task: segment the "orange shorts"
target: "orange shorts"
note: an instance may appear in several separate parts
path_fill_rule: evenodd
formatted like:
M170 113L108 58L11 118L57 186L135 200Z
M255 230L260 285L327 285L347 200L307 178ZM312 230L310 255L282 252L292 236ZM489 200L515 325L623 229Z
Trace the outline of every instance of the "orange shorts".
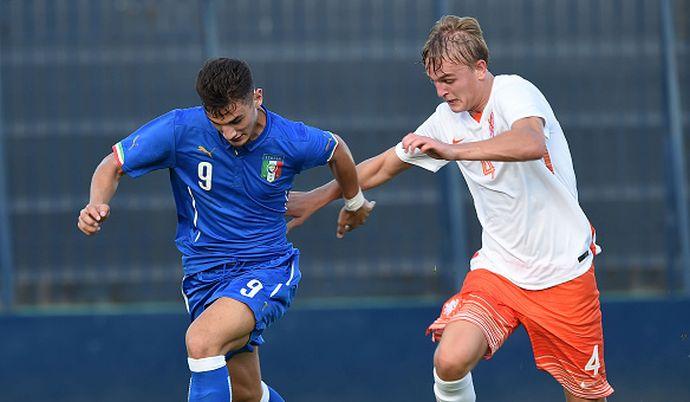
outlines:
M614 390L607 381L603 356L604 352L602 318L593 265L586 273L565 283L542 290L527 290L520 288L503 277L484 269L470 271L466 277L461 291L444 304L440 317L427 329L427 334L431 333L434 341L439 340L446 325L459 319L475 324L483 331L489 346L485 359L489 359L520 324L524 325L531 342L537 368L548 372L566 389L577 397L588 399L602 398L612 394Z

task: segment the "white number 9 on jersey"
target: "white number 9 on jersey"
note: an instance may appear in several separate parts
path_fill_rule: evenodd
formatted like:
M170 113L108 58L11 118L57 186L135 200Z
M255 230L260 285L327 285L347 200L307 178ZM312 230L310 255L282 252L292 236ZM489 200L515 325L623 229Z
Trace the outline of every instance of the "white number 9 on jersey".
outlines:
M252 279L246 284L246 288L244 288L240 289L240 293L244 296L249 298L253 298L263 287L262 283L258 280L256 279Z
M198 164L198 175L199 179L198 183L201 188L207 191L210 191L212 186L212 176L213 168L211 163L203 161Z

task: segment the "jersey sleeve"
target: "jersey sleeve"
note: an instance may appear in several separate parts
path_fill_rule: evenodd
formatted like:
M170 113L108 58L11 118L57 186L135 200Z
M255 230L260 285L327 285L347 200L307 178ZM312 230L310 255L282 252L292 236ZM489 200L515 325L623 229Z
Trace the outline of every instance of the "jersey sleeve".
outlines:
M548 138L550 133L546 128L548 113L550 106L541 92L530 82L520 77L516 77L509 84L504 87L497 99L497 103L503 116L510 127L518 120L529 117L538 117L542 119L544 123L543 133Z
M438 171L442 167L446 165L449 161L436 159L432 158L416 149L410 154L406 153L401 141L396 145L395 150L396 154L401 161L418 166L427 170L434 172ZM415 130L415 134L432 138L438 141L446 142L443 133L441 122L439 108L430 117Z
M300 171L323 165L329 162L334 155L338 142L335 136L330 131L326 131L310 126L304 125L304 137L300 144L301 167Z
M174 167L175 161L175 127L174 122L175 112L171 111L149 122L116 144L112 148L118 163L124 172L131 177L138 177L154 170Z

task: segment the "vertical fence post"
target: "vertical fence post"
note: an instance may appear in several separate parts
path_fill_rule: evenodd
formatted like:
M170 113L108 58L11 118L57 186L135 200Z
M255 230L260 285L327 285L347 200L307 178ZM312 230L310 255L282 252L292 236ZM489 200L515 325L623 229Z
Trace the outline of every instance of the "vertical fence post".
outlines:
M0 269L2 273L2 310L8 313L12 310L14 298L14 283L12 262L11 231L11 224L9 214L9 197L7 191L7 173L9 170L9 163L6 157L5 149L6 133L4 129L3 108L2 63L1 64L2 52L2 44L0 41ZM2 35L0 35L1 42Z
M682 123L682 115L676 52L675 30L673 16L673 0L661 0L661 7L662 51L663 57L664 90L666 105L665 111L668 124L670 144L670 167L672 176L670 192L673 196L675 222L677 237L675 244L677 252L669 263L669 270L679 267L683 277L683 291L686 295L690 295L690 239L688 222L687 183L685 153Z
M443 216L447 218L443 223L447 238L444 244L446 248L444 252L448 266L445 270L452 290L457 291L466 273L468 255L467 250L466 237L465 198L461 183L461 176L455 162L451 162L442 171L441 183L442 193ZM434 5L436 18L440 19L444 15L449 14L448 0L435 0Z
M201 14L201 23L203 47L203 56L205 59L219 56L220 52L218 38L217 17L216 19L217 4L216 0L200 0Z

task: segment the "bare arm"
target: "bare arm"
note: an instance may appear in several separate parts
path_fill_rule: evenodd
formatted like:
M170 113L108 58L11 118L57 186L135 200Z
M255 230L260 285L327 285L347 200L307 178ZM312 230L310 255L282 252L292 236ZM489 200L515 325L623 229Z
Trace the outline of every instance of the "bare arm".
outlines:
M377 187L387 182L400 173L412 167L412 165L402 161L395 153L395 146L376 156L364 161L357 166L360 183L360 186L365 190Z
M290 192L287 215L294 218L288 224L288 230L300 225L315 212L326 205L342 196L342 190L336 181L332 181L308 192ZM366 190L376 187L388 181L404 170L408 169L411 165L401 161L395 153L396 149L392 148L357 165L357 175L361 189Z
M90 192L90 198L89 202L80 212L77 226L81 231L87 235L92 235L100 231L101 225L108 217L110 213L109 203L116 191L123 172L117 163L112 153L103 159L94 172L91 183Z
M360 187L364 190L368 190L379 186L390 180L398 174L412 166L413 165L403 162L395 153L395 148L391 148L386 151L374 157L368 159L357 165L357 169ZM334 197L327 202L329 202L340 197L340 189L336 183L331 182L319 188L327 187L329 196Z
M455 144L445 144L427 137L409 134L403 139L403 146L407 152L411 152L416 148L430 156L438 159L453 160L467 160L506 161L510 162L534 160L542 158L546 152L546 144L543 132L543 120L538 117L528 117L519 120L514 123L509 131L490 139L476 142Z
M330 161L329 164L338 187L342 189L341 193L345 201L345 205L341 210L339 215L336 236L341 239L347 232L365 223L368 217L375 206L375 202L369 202L363 195L358 182L358 176L356 167L354 161L347 145L343 139L334 134L338 144Z
M333 174L336 183L343 189L342 194L344 198L350 199L356 196L360 188L358 184L358 176L356 167L350 151L347 145L342 138L334 134L338 142L338 144L332 157L328 164Z
M395 148L391 148L386 151L374 157L368 159L360 163L356 166L359 185L363 191L376 187L390 180L401 172L408 169L411 165L400 160L395 153ZM342 197L342 189L336 181L332 181L321 186L306 193L310 195L317 204L319 209L333 201Z

